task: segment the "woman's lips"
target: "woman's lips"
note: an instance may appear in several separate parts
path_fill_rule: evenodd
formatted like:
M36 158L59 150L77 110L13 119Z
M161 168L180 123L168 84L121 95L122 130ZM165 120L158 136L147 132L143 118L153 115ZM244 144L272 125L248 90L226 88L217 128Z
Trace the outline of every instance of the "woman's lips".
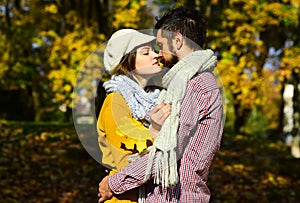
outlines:
M160 63L157 62L153 63L153 66L159 66L159 64Z

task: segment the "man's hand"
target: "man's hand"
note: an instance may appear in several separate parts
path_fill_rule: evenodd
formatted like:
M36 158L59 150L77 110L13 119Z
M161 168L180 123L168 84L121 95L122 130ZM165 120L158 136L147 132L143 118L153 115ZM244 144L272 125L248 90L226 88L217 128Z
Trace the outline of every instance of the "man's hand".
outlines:
M110 188L108 183L109 177L110 176L105 176L99 184L99 191L98 196L99 198L98 203L104 202L104 201L112 198L113 194L112 190Z
M151 125L149 129L152 136L156 137L158 134L164 122L170 114L171 112L171 105L169 104L165 104L161 103L163 104L156 105L153 109L149 111Z

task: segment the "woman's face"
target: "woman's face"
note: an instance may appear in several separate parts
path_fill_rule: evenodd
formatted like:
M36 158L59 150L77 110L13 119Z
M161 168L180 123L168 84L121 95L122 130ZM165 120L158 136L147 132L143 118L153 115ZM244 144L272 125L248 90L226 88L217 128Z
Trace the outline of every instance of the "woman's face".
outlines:
M151 45L146 45L137 49L135 64L135 72L139 74L140 75L153 75L158 73L162 71L162 69L159 65L158 60L158 54L155 53Z

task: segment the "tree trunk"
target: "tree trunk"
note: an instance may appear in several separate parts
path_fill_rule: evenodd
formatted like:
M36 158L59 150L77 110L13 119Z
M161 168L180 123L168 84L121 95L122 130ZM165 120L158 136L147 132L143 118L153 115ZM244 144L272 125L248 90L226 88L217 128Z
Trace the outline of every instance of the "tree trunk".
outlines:
M285 103L283 93L284 95L285 86L287 79L286 81L286 77L282 83L281 82L280 97L279 117L278 130L277 128L279 135L279 140L284 140L283 128L284 126L284 109Z
M107 36L109 36L110 35L112 31L111 27L109 27L110 23L109 16L109 9L108 0L96 0L96 6L95 4L96 11L98 15L97 16L98 25L99 33L103 33Z
M15 0L15 3L14 4L16 9L20 11L21 9L21 7L20 0Z
M33 102L33 107L35 115L34 117L34 121L36 122L40 122L42 117L42 112L41 105L40 103L42 99L41 95L40 84L41 81L38 75L39 74L34 71L33 70L32 77L32 82L33 80L30 90L31 88L31 95Z
M300 81L299 73L298 73L295 71L293 71L293 84L294 88L293 101L293 128L292 133L294 137L298 134L299 134L300 122L300 110L299 93L299 88L298 88Z
M5 14L7 26L8 27L12 26L11 25L10 17L10 13L9 6L10 2L11 1L7 0L5 6L5 12L6 10Z
M251 111L248 109L243 109L240 103L239 102L234 104L235 117L234 122L234 130L236 133L240 133L243 132L243 128L245 125L249 116ZM236 99L233 100L236 101Z

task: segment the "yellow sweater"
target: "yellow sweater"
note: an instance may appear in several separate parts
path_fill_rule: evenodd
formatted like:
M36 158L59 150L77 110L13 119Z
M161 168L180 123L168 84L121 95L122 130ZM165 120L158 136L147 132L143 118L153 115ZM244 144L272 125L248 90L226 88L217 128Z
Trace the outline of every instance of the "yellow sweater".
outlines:
M121 94L117 93L110 93L106 98L102 106L97 123L98 139L99 146L102 153L102 164L113 171L110 172L111 175L122 169L128 164L127 155L130 154L143 151L148 145L153 143L153 139L148 129L135 119L133 118L129 108ZM114 196L111 200L106 201L107 203L120 202L124 203L137 202L138 196L138 188L123 194Z

